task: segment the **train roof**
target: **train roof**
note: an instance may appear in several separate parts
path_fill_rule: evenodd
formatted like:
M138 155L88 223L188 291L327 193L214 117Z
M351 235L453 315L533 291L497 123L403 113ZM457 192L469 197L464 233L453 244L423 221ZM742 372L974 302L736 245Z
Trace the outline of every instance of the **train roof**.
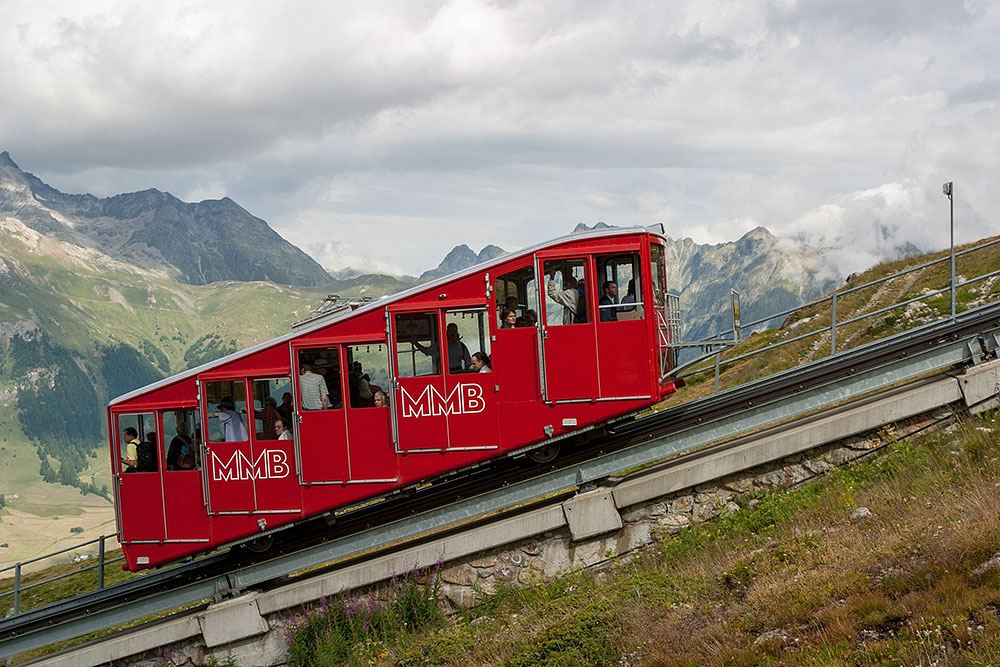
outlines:
M116 397L109 402L110 407L195 375L219 365L232 362L270 347L307 334L336 322L366 313L455 280L534 253L543 249L575 241L644 233L648 233L663 237L664 231L662 222L648 227L611 227L574 233L546 241L455 272L432 281L420 284L402 291L376 299L357 308L336 309L328 314L303 323L287 333L162 379Z

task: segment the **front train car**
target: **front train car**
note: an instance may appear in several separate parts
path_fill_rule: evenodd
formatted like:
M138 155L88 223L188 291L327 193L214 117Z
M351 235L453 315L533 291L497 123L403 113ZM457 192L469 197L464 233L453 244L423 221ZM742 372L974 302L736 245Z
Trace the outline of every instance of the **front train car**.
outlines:
M129 570L150 567L223 546L257 539L298 522L506 454L534 453L613 420L636 414L674 391L672 346L677 334L667 295L664 237L650 229L609 229L573 235L511 254L377 301L320 315L286 335L163 380L115 399L107 410L119 537Z

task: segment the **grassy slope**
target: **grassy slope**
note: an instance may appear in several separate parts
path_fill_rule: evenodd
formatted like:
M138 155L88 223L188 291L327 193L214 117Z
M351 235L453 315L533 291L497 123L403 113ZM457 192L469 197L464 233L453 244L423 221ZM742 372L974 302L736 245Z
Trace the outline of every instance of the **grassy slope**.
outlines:
M743 509L727 517L686 529L629 563L622 563L603 573L576 572L559 581L522 590L506 589L486 598L476 610L431 632L401 633L390 640L354 646L356 664L443 665L984 665L1000 663L1000 566L993 559L1000 545L996 508L1000 502L1000 459L996 453L997 417L993 414L890 445L868 461L845 468L794 491L776 492L743 500ZM860 506L872 510L869 519L853 515Z
M598 575L582 571L526 590L506 589L486 597L472 613L451 619L438 630L410 632L403 626L394 638L357 642L352 650L352 664L447 665L977 665L1000 664L1000 562L984 567L1000 550L1000 463L997 414L991 414L893 444L870 458L795 490L742 499L741 511L669 537L634 561ZM947 284L948 266L944 264L847 296L838 304L839 319L873 310ZM895 311L844 327L838 334L839 351L948 314L947 296L931 298L907 312ZM814 337L735 364L723 375L723 388L829 354L829 335ZM788 319L808 322L752 336L729 357L830 324L830 307L825 303ZM972 276L1000 268L1000 252L992 247L960 259L957 273ZM851 281L854 286L930 260L938 254L878 266ZM994 300L1000 288L994 280L961 289L962 302ZM712 392L711 376L697 378L673 400L689 400ZM862 505L873 512L870 519L851 518Z

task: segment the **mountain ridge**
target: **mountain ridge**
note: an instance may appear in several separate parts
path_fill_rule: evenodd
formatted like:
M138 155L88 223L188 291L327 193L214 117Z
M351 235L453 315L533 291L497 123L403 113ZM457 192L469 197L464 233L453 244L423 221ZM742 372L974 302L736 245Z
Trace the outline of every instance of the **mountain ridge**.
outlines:
M40 233L85 247L96 248L117 259L164 271L189 284L206 284L222 280L265 281L288 285L319 286L332 282L332 277L311 257L284 239L261 219L254 216L228 197L194 203L184 202L173 195L153 188L101 198L88 194L66 194L48 185L35 175L20 169L5 150L0 156L0 213L15 217Z

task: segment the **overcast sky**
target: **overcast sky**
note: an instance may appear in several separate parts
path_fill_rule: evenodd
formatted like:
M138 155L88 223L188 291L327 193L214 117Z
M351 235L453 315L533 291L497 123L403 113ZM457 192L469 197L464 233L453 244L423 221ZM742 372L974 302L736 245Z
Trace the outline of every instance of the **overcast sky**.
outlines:
M929 250L948 244L948 204L940 185L956 182L956 236L961 242L1000 232L1000 4L988 1L901 0L568 2L563 0L430 2L233 1L0 0L0 145L19 165L64 192L106 196L154 187L191 202L229 196L329 268L359 267L413 273L432 267L457 243L513 249L567 233L579 222L628 226L664 222L668 235L707 244L733 240L757 226L816 245L841 248L844 273L865 267L905 240Z

